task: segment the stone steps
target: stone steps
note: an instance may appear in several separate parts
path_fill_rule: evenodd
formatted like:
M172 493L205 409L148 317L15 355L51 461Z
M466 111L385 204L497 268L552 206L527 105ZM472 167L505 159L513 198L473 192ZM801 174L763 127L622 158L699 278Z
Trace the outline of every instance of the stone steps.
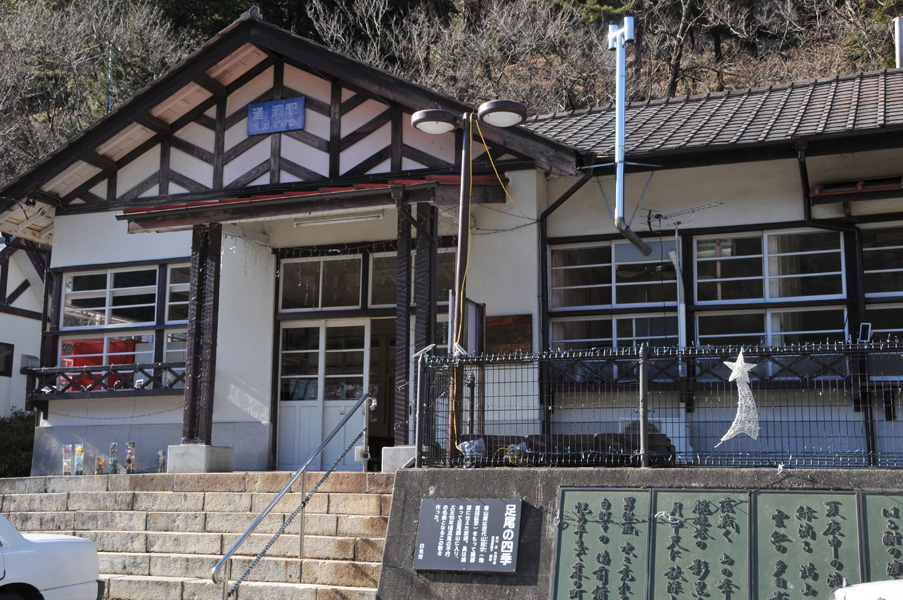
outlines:
M23 532L64 533L92 539L98 551L102 577L108 581L106 597L112 600L202 600L222 597L222 586L213 584L209 576L214 565L269 503L290 477L288 473L237 473L220 475L170 474L22 478L0 480L0 510ZM394 479L393 474L332 473L304 509L304 557L299 558L298 516L291 522L232 598L241 600L295 598L303 600L375 600ZM232 566L232 578L239 576L303 500L298 485L280 501L236 553ZM308 490L319 480L321 474L309 474Z

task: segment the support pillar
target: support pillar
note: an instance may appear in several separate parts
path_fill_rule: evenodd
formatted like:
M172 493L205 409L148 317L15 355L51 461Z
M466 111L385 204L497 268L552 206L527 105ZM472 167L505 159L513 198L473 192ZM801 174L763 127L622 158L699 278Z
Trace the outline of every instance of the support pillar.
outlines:
M221 224L207 225L197 225L193 227L188 320L188 338L183 419L182 445L169 447L168 472L232 471L232 448L211 447L216 356L220 274L221 242Z

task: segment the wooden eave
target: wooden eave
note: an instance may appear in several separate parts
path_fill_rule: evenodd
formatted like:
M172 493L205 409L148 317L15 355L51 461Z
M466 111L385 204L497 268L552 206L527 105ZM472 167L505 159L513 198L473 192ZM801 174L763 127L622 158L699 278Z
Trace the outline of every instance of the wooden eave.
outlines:
M243 16L170 71L136 94L113 112L100 119L67 144L48 155L28 171L0 189L0 214L9 209L15 201L32 196L40 201L56 204L59 211L67 208L52 195L41 197L42 187L79 162L92 167L97 173L74 188L104 210L108 209L99 198L92 198L88 191L125 162L159 142L170 125L154 116L154 109L187 86L194 84L210 93L214 101L228 89L209 76L210 70L249 43L270 55L270 64L281 58L300 65L326 79L338 81L369 96L413 112L423 108L442 108L462 113L473 109L418 85L407 82L254 18ZM577 172L578 153L565 145L551 141L522 128L500 129L488 127L482 131L488 142L508 148L515 152L568 173ZM115 162L98 150L128 127L142 126L153 134L148 141L136 147L124 158Z
M129 208L115 218L128 222L130 232L185 230L199 224L253 221L306 216L319 213L391 206L404 202L430 201L439 204L457 204L460 190L460 178L453 176L430 176L423 179L400 179L382 183L364 184L342 187L323 187L316 190L290 191L273 194L247 195L216 199ZM505 201L504 190L494 176L475 176L472 186L472 201L476 204L501 203Z

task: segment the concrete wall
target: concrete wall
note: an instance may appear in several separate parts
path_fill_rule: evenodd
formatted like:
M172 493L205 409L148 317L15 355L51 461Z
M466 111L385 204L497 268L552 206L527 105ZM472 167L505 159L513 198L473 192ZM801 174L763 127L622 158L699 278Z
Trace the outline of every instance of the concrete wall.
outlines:
M467 470L435 469L404 469L397 472L377 598L381 600L470 600L474 598L532 600L548 600L551 596L556 557L560 492L563 488L636 489L795 490L869 491L898 494L902 489L898 472L869 470L785 470L781 472L774 469L557 469L489 469ZM421 500L425 498L516 498L523 499L517 571L513 574L435 571L414 571L413 567Z

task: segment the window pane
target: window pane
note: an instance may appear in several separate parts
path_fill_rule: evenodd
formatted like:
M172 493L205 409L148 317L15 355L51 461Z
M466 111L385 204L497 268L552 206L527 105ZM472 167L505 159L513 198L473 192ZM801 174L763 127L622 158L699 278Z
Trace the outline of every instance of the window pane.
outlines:
M365 347L364 326L340 326L338 327L328 327L326 334L326 350L343 350L348 349L361 350Z
M286 353L282 355L282 376L318 376L318 370L319 354L314 352L304 352L302 353Z
M147 270L133 271L113 272L113 283L112 287L115 289L133 287L156 286L156 281L157 269L151 269Z
M804 276L774 279L770 279L769 291L772 298L787 298L807 296L832 295L842 294L843 284L841 275L826 275Z
M676 345L678 338L677 317L671 316L663 317L617 317L617 347L624 347L635 346L646 343L652 346L665 346Z
M765 313L744 313L742 314L718 315L703 315L698 318L698 340L700 345L760 345L766 343L765 324Z
M598 347L612 347L612 321L608 319L589 319L582 320L553 321L551 325L550 340L551 349L558 350L580 349Z
M285 351L319 351L319 328L313 327L304 327L302 328L292 328L283 330L282 350Z
M359 352L344 351L340 352L327 352L324 357L325 363L325 373L329 375L348 374L346 373L359 374L363 372L364 351Z
M755 299L763 298L764 293L764 282L760 279L756 280L724 280L716 282L700 282L697 287L698 301L726 300Z
M397 256L373 256L371 263L372 267L370 276L371 294L370 306L393 305L396 303L396 286Z
M280 401L316 401L318 392L318 382L316 378L285 378L281 380L280 389Z
M830 309L828 310L817 310L786 312L776 312L771 314L772 344L777 345L784 345L808 343L840 342L844 340L845 312L841 309Z
M439 252L437 255L437 292L438 296L437 300L440 305L448 305L449 292L455 287L455 278L456 252Z
M111 311L110 324L118 324L153 323L155 319L155 305L148 306L139 306L115 308Z
M169 282L171 285L176 284L186 284L190 283L190 266L171 267L169 271Z
M74 292L90 290L102 290L106 289L107 283L107 276L105 272L100 274L78 275L67 276L65 283L65 290Z
M350 377L346 376L341 378L327 379L324 384L324 400L358 400L363 394L363 377Z
M804 233L774 234L769 236L769 254L799 253L826 250L840 250L840 234L836 232L818 232L816 233Z
M738 258L700 261L697 266L697 275L698 279L726 279L752 277L762 277L762 259L758 258Z
M14 348L13 344L4 343L0 343L0 377L10 377L12 373L12 368L14 352Z
M566 308L610 305L612 301L611 282L612 284L611 247L606 245L589 247L553 249L550 258L551 265L550 278L551 296L550 301L552 308Z
M361 261L359 257L349 259L323 261L323 280L322 307L360 307Z
M611 286L601 286L599 287L576 288L564 289L553 289L551 296L551 307L557 308L611 305Z
M280 271L280 276L282 280L282 291L281 310L304 309L319 308L320 272L320 262L293 262L282 264Z

